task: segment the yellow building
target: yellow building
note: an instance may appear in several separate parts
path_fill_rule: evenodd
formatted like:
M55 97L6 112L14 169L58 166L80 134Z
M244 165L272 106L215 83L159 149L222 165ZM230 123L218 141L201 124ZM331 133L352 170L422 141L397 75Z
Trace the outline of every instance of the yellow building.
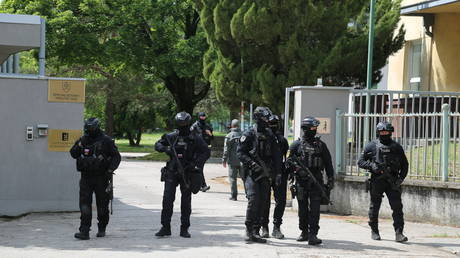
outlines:
M388 89L393 90L447 91L448 92L460 92L460 0L434 0L430 1L402 0L401 17L401 23L404 25L406 32L405 38L406 42L403 48L388 59Z

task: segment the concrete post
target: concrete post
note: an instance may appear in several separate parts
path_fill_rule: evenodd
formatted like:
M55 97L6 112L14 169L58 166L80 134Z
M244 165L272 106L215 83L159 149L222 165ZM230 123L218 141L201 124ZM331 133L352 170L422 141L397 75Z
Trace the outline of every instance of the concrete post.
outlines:
M442 107L442 148L441 163L442 173L443 171L442 177L442 181L446 182L448 181L449 165L449 142L450 138L449 121L449 114L450 108L449 104L443 104Z
M343 134L343 113L340 109L336 109L336 135L335 144L336 142L335 151L336 155L335 159L336 169L336 174L344 172L342 165L343 159L343 141L344 143Z
M12 55L8 57L7 62L7 73L13 73L13 62L14 60Z
M14 54L14 60L13 73L18 74L20 73L20 55L21 54L18 53Z

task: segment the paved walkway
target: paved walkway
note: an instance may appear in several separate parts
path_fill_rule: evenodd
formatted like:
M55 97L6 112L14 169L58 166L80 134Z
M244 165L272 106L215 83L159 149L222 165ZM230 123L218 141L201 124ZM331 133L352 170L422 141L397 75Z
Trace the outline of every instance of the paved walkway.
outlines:
M107 238L95 238L96 229L91 232L91 241L81 241L74 239L73 235L79 224L79 213L33 214L11 221L0 221L0 257L183 257L265 257L445 257L459 257L454 252L460 252L460 228L437 226L429 224L407 223L406 232L410 241L406 244L400 244L393 241L394 235L390 221L384 220L381 227L382 242L370 240L366 218L323 214L320 223L321 228L319 236L323 239L323 245L314 247L294 241L299 233L296 214L290 211L285 213L285 221L282 227L287 239L281 240L270 238L268 244L248 244L243 241L244 229L244 218L246 203L242 194L237 202L229 201L229 186L222 183L227 171L217 164L206 165L207 182L212 186L210 192L194 195L192 204L193 210L190 229L192 239L179 238L179 216L180 198L177 198L172 226L173 234L170 238L156 239L153 234L160 228L160 217L163 186L159 180L159 170L164 163L129 161L123 161L115 177L115 189L116 199L114 205L115 210L108 228ZM93 219L94 227L97 222Z

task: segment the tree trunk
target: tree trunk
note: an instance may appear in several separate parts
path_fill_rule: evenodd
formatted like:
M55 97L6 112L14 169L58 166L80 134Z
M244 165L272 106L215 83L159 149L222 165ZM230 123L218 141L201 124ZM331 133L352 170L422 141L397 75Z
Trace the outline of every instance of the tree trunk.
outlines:
M210 88L210 84L203 85L202 89L197 93L195 93L196 86L196 82L195 77L191 77L181 78L177 74L173 74L166 77L164 81L166 87L172 94L176 104L176 108L177 112L185 111L193 116L193 111L196 104L206 96Z
M129 146L136 146L133 135L132 136L131 132L127 132L127 134L129 142Z
M108 83L106 93L107 96L106 99L105 113L106 123L105 128L105 132L108 136L113 137L114 127L114 111L113 94L112 85Z
M136 146L139 146L141 141L142 131L141 127L140 129L139 127L136 137Z

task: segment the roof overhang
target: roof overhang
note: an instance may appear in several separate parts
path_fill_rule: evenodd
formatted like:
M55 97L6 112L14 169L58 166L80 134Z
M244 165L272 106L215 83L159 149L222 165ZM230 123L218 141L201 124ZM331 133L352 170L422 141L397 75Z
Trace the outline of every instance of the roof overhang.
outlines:
M18 52L40 47L41 19L39 16L29 15L17 15L0 13L0 63L2 63L11 55Z
M460 13L460 0L433 0L431 1L427 1L407 6L401 7L401 15L410 16L424 16L428 14L447 13Z

